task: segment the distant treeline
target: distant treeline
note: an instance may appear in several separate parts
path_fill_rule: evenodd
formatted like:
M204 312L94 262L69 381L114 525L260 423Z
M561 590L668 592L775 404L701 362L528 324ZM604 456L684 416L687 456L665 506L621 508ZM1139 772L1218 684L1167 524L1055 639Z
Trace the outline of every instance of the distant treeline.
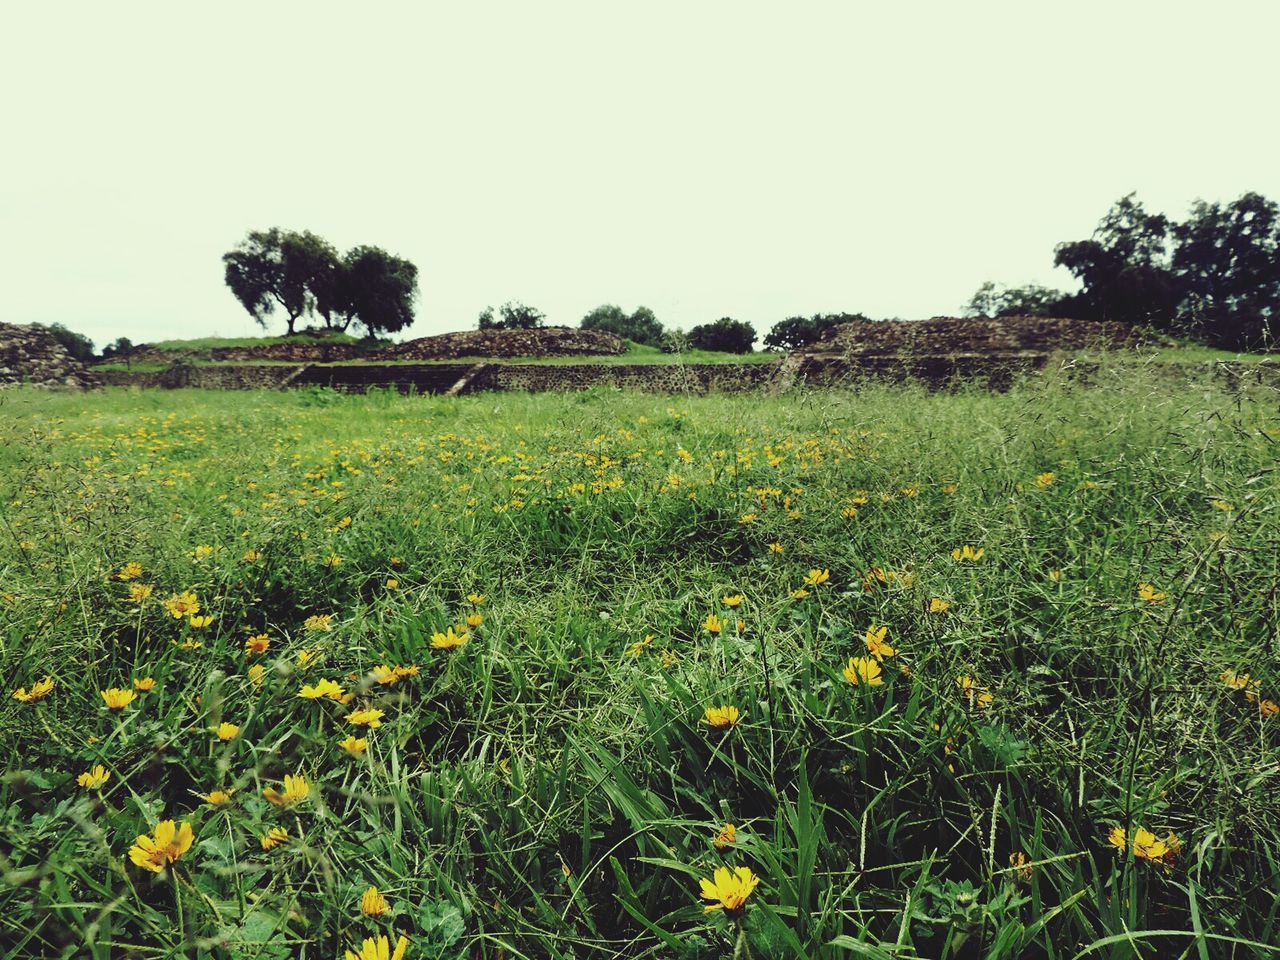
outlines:
M966 316L1058 316L1077 319L1125 321L1228 349L1276 349L1274 326L1280 314L1280 205L1253 191L1227 203L1196 201L1183 221L1147 211L1132 193L1120 199L1107 212L1090 238L1057 244L1053 264L1067 269L1082 285L1072 293L1033 284L1013 287L984 282L963 309ZM358 246L341 255L331 243L310 232L277 228L249 232L244 241L223 256L225 282L237 300L264 329L277 312L283 314L288 335L302 316L318 317L326 330L347 331L353 324L370 337L402 331L413 323L419 273L414 263L373 246ZM758 335L752 324L726 316L685 330L664 327L652 310L642 305L629 313L617 305L604 304L580 320L581 328L603 331L672 353L692 349L741 353L753 351ZM792 350L810 345L839 324L871 320L861 313L833 312L788 317L775 323L761 341L765 350ZM486 309L478 318L479 328L540 328L547 318L540 310L515 301ZM73 354L86 359L94 352L91 340L55 324L53 330ZM102 351L104 356L126 352L133 345L122 337Z
M1260 194L1250 192L1227 204L1196 201L1184 221L1148 212L1132 193L1116 202L1089 239L1060 243L1055 249L1054 264L1070 271L1082 284L1080 292L1068 293L1036 285L1008 288L984 282L966 307L968 315L1050 315L1089 320L1115 320L1144 325L1228 349L1275 349L1275 324L1280 315L1280 206Z

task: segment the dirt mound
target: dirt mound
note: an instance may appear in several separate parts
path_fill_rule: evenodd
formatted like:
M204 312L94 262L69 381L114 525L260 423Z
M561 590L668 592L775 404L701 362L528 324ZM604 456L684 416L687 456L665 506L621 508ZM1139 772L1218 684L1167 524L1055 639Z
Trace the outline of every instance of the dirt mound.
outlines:
M804 352L836 354L851 356L994 354L1047 353L1057 350L1076 350L1092 348L1131 348L1161 342L1130 325L1116 322L1096 322L1057 318L1014 316L990 319L941 317L920 321L882 321L842 324Z
M463 357L539 357L587 355L620 355L626 351L625 341L611 334L563 327L548 327L539 329L487 330L464 331L421 338L393 346L381 352L381 357L408 360L452 359Z
M86 370L83 364L71 356L63 345L45 328L38 325L15 325L0 323L0 387L25 384L49 387L64 387L83 388L97 385L97 378Z
M351 360L368 354L370 350L361 344L341 342L316 342L312 340L297 339L284 342L276 342L247 346L219 347L199 349L163 349L144 344L106 361L114 364L123 361L130 363L156 363L167 364L195 360L237 363L256 361L266 361L296 363L331 362Z

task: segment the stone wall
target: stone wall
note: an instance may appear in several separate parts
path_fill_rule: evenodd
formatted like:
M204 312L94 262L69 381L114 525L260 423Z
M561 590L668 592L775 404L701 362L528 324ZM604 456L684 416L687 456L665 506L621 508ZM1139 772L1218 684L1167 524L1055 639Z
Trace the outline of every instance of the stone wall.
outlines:
M608 355L620 355L625 352L626 344L621 338L605 332L563 327L549 327L536 329L495 329L464 331L421 338L392 346L383 351L384 357L402 360L434 360L467 357L497 358Z
M1163 340L1124 323L1083 321L1069 319L1013 316L997 318L936 318L920 321L879 321L841 324L804 352L816 354L832 353L849 356L998 354L1012 354L1028 352L1047 354L1058 350L1111 349L1135 347Z
M45 328L38 325L17 325L0 323L0 387L23 384L51 387L82 388L97 385L99 379L68 353L65 347Z

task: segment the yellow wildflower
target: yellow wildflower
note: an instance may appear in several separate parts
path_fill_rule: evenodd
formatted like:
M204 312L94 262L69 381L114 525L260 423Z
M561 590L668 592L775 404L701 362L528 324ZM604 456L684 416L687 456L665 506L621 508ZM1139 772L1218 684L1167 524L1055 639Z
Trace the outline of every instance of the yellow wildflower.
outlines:
M478 612L473 612L464 619L467 626L473 629L478 628L484 624L484 616Z
M105 704L110 710L117 711L126 708L136 697L136 693L132 689L110 688L100 692Z
M366 726L371 729L375 729L381 726L381 719L384 715L384 711L377 709L367 709L354 711L345 718L348 723L357 726Z
M314 685L303 685L297 697L310 700L315 700L326 698L337 701L341 699L344 692L341 685L331 679L321 679Z
M1163 592L1157 591L1153 585L1149 583L1139 583L1137 590L1138 597L1145 602L1152 604L1160 604L1167 598L1167 594Z
M260 664L255 664L248 669L248 677L251 683L256 686L261 684L265 671L265 667Z
M387 578L385 581L385 588L389 590L393 590L399 587L399 580L395 578Z
M644 638L629 645L626 651L627 655L633 657L639 657L650 645L654 638L652 634L647 634Z
M704 630L714 635L720 634L722 629L722 623L715 613L710 613L702 624Z
M102 764L93 767L89 770L80 774L77 778L77 783L82 787L86 789L98 789L105 784L111 775Z
M830 576L829 570L815 568L808 571L804 578L804 583L806 586L815 587L825 583L829 580Z
M284 828L276 826L270 829L267 834L260 838L260 843L263 851L269 851L280 845L288 842L289 837L287 832Z
M878 659L896 656L897 650L886 642L887 627L873 625L868 628L865 638L865 643L869 653Z
M780 555L784 553L784 546L778 542L771 542L768 546L770 552L776 555Z
M129 851L129 857L133 864L158 874L167 864L175 862L191 848L194 837L190 823L184 822L178 828L172 819L157 823L153 835L139 835Z
M223 721L214 731L219 740L226 742L235 738L241 728L237 725Z
M207 803L214 806L221 806L230 803L234 790L227 791L227 790L216 789L205 795L201 798Z
M303 774L296 775L286 775L283 780L284 792L282 793L271 787L264 788L263 795L268 801L276 805L292 805L306 800L310 793L311 785Z
M969 700L970 704L980 709L986 709L990 707L994 698L990 691L977 685L973 678L968 675L963 675L956 678L956 684L965 698Z
M133 688L139 692L145 693L151 691L157 683L153 677L146 677L133 679Z
M42 679L33 683L29 691L24 687L19 687L12 695L13 699L26 703L32 703L40 700L51 694L55 687L55 683L51 676L47 676Z
M364 892L361 899L361 911L365 916L374 917L380 917L388 912L388 904L385 898L376 887L371 885Z
M722 909L728 914L736 915L742 912L749 897L759 883L759 879L748 867L739 867L732 871L725 866L716 869L711 879L701 878L700 883L700 895L702 899L711 901L711 905L707 906L704 912L708 913Z
M716 848L722 850L732 845L736 842L736 826L731 823L726 823L721 828L716 835L714 839L714 844Z
M210 615L202 616L191 616L188 621L189 624L192 629L202 629L207 627L212 624L214 617Z
M795 600L801 600L806 598L810 595L808 590L803 588L798 588L790 592L791 598Z
M945 599L937 598L931 598L929 605L929 612L933 614L939 614L947 612L951 608L951 603Z
M448 650L459 648L468 642L469 636L466 631L456 632L454 627L450 626L445 633L435 632L431 640L432 647L437 649Z
M408 944L407 938L401 934L394 949L391 948L388 939L385 935L380 935L376 938L366 938L359 952L345 951L344 960L403 960Z
M882 669L880 663L872 657L851 657L843 670L843 675L848 682L856 686L861 685L875 686L883 684Z
M329 630L331 628L332 614L320 614L307 617L304 621L304 629L310 632L320 632Z
M118 581L130 581L138 579L143 574L143 568L141 564L136 562L128 562L121 567L114 576Z
M268 651L270 644L270 640L267 634L263 633L251 636L245 640L245 652L246 656L255 654L259 655L264 654Z
M985 548L976 548L967 544L953 550L951 555L955 561L962 562L976 562L981 559L985 552Z
M1053 484L1056 478L1056 474L1052 472L1044 472L1037 475L1036 480L1038 486L1043 489L1048 487Z
M165 609L174 620L181 620L188 616L198 614L200 610L200 605L194 592L187 591L181 594L175 594L164 602Z
M149 584L133 584L130 588L130 601L139 604L151 597L154 591L154 586Z
M367 740L362 738L357 738L353 735L349 735L337 745L354 757L364 754L367 748Z
M471 593L466 596L467 601L472 604L477 606L483 604L485 601L485 595L483 594Z
M1231 502L1221 499L1213 499L1209 501L1215 509L1225 512L1230 512L1234 510L1234 506Z
M251 549L246 551L242 558L243 562L252 563L262 560L262 555L257 549Z
M709 707L705 709L702 722L713 729L727 729L733 727L738 721L741 715L739 710L736 706L726 705L715 707Z

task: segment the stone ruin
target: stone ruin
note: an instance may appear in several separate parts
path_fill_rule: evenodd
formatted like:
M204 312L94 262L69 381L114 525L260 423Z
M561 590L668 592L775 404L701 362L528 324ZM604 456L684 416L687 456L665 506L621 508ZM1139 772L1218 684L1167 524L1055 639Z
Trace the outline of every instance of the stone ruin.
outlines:
M98 385L98 378L70 354L48 329L38 325L20 325L0 323L0 388L24 384L46 387L84 388Z
M1004 355L1097 349L1120 349L1156 345L1165 340L1125 323L1022 316L992 318L962 318L938 317L921 321L878 321L842 324L802 352L813 354L836 354L849 357L878 356L964 355L969 354Z

